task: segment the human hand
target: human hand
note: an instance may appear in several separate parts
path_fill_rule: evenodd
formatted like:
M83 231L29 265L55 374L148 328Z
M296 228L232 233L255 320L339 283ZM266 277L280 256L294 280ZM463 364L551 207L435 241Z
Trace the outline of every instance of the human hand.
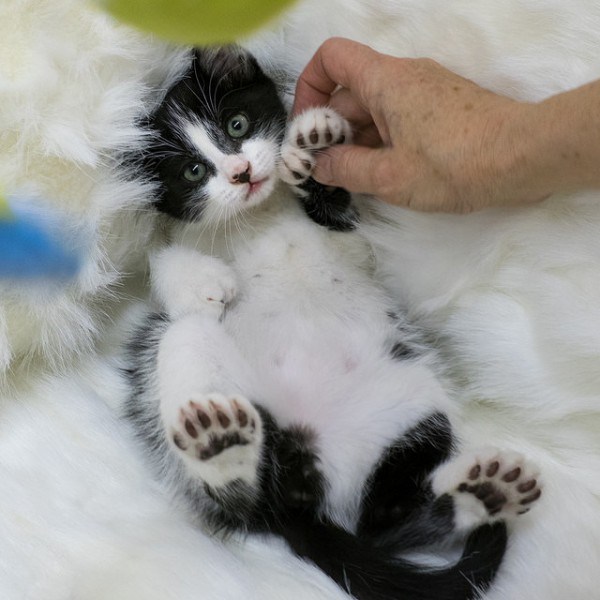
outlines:
M430 59L402 59L381 54L361 44L341 38L332 38L322 45L303 71L297 84L294 113L319 105L330 105L354 124L354 145L338 146L321 152L313 177L323 184L344 187L350 191L372 194L387 202L425 211L468 212L487 207L522 203L541 200L552 192L532 179L528 159L528 125L534 118L533 105L515 101L488 91L446 69Z

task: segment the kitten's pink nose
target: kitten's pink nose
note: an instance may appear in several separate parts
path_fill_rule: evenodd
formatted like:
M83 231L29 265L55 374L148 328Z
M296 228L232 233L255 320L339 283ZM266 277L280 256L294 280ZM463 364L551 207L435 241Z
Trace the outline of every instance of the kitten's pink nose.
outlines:
M230 182L235 184L238 183L244 184L250 182L251 172L251 165L245 158L238 156L227 156L224 160L224 164L223 166Z

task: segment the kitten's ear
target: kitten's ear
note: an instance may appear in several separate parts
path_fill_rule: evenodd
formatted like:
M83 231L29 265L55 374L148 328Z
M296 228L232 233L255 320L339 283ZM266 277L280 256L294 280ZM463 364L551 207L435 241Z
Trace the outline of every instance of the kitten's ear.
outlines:
M208 48L195 48L193 57L194 68L202 71L217 74L220 79L229 77L254 79L265 75L253 55L238 45L232 44L223 46Z

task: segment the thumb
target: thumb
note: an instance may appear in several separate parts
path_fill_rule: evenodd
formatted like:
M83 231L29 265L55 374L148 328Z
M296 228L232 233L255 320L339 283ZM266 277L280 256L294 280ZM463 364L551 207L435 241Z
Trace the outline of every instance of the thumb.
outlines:
M392 182L395 178L389 150L385 148L372 148L350 145L336 145L318 154L316 166L312 177L320 183L337 187L342 187L351 192L384 196L389 194Z

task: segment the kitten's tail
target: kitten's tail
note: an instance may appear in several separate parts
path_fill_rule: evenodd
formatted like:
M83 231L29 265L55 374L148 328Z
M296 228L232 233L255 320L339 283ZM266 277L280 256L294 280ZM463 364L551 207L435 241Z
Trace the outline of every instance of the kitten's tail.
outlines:
M293 549L298 555L311 561L328 575L350 594L359 600L470 600L480 597L480 593L488 587L500 565L506 548L507 534L505 523L499 522L492 525L484 525L473 531L467 539L464 551L459 561L451 567L438 569L422 567L394 556L391 551L373 546L337 527L326 523L317 523L287 530L285 536Z

